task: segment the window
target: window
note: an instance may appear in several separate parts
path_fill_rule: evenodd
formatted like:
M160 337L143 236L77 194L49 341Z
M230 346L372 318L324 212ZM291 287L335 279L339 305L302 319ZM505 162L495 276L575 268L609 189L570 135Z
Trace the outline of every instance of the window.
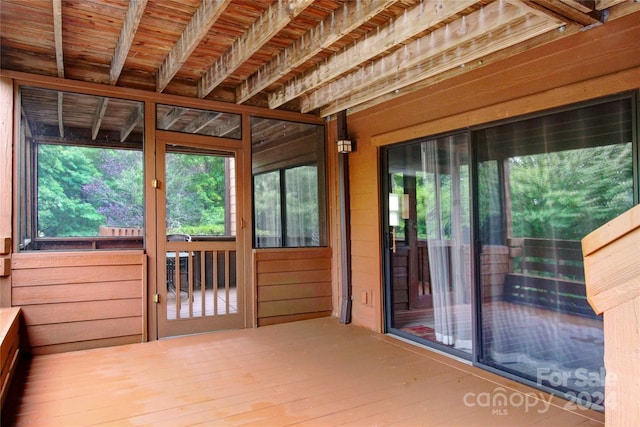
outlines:
M324 126L256 118L252 118L252 159L254 206L254 247L309 247L326 246L326 203L324 149Z
M156 123L157 129L192 134L196 134L234 139L238 140L242 138L241 122L241 116L238 114L227 113L166 105L157 105L156 113L157 115Z
M19 196L19 214L20 249L24 251L32 250L142 248L144 216L143 201L143 105L139 102L28 87L21 87L20 94L22 112L20 127L19 166L21 178Z

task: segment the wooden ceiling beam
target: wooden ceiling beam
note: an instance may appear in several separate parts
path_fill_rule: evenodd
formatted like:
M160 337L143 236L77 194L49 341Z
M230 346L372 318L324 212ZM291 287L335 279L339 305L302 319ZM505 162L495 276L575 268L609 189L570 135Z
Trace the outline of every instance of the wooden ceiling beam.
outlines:
M221 116L221 113L211 112L203 112L195 119L189 122L182 130L182 132L189 133L197 133L201 130L209 125L214 121Z
M223 137L225 137L233 132L237 130L241 127L241 122L239 121L233 121L233 120L225 123L219 127L217 128L217 132L216 136Z
M53 10L54 38L55 50L56 64L58 77L64 78L63 46L63 38L62 34L63 30L62 23L62 7L61 0L52 0Z
M324 117L369 101L446 71L480 59L485 56L512 46L553 30L559 27L558 21L546 19L539 16L526 15L491 32L488 32L479 39L470 40L462 45L452 47L447 51L430 58L426 62L413 67L400 70L391 78L374 81L369 88L335 100L320 111L320 115Z
M588 14L595 10L595 0L559 0L563 3L575 9Z
M58 91L57 94L57 118L58 124L59 134L61 138L64 138L64 117L63 112L64 96L62 91Z
M157 124L158 129L169 130L173 124L175 124L186 111L189 111L185 108L181 107L172 107L165 115L158 120L158 126Z
M101 97L98 103L94 117L92 125L92 129L91 136L92 140L95 140L98 134L108 106L109 98L105 97Z
M138 122L142 119L143 115L143 103L139 102L135 107L120 131L120 142L124 142L131 133L135 127Z
M287 2L278 0L269 7L232 45L204 74L198 82L198 98L204 98L256 52L287 25L315 0L291 0Z
M546 44L569 36L580 32L583 27L575 23L571 23L555 31L550 31L517 44L487 55L483 55L481 59L467 63L464 67L457 67L419 81L415 81L401 89L390 92L368 101L356 105L348 109L349 114L365 110L407 94L422 90L426 88L439 84L447 80L501 61L507 58L523 53L532 48Z
M288 82L281 88L269 95L269 108L274 109L352 70L356 65L364 63L405 41L474 5L477 1L469 0L450 1L432 0L425 0L394 19L387 25L378 29L325 61L303 76Z
M494 2L483 8L434 31L426 36L412 42L388 55L383 57L308 94L303 96L301 100L301 112L306 113L321 107L337 97L343 97L355 92L364 91L375 82L393 77L399 69L413 67L455 47L481 37L486 33L492 32L525 15L526 10L508 3ZM558 26L563 24L558 20Z
M603 24L599 20L568 5L559 0L521 0L524 2L532 6L536 5L544 9L551 11L583 26L594 26Z
M595 0L596 6L595 5L596 10L603 10L617 5L623 3L628 0Z
M157 92L162 92L173 78L197 46L206 35L210 28L221 15L229 4L231 0L224 0L216 1L202 0L201 5L196 11L188 24L158 70L156 88Z
M240 104L246 101L317 54L322 50L329 47L347 34L368 21L393 4L396 0L378 0L365 2L347 2L318 25L306 33L268 62L236 88L236 103Z
M124 23L120 33L111 63L110 72L110 84L114 86L117 82L124 65L130 49L145 8L148 0L136 0L130 2L125 17Z
M64 78L63 43L62 30L63 32L62 23L62 7L61 0L52 0L55 52L57 73L59 78ZM64 138L64 124L63 109L64 97L62 92L58 92L57 101L57 111L58 125L60 137Z

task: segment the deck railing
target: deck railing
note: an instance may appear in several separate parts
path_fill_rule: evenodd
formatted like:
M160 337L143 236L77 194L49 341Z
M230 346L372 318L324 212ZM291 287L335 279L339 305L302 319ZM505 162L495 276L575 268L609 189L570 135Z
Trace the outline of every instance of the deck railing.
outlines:
M596 315L587 302L584 280L584 268L580 241L552 239L518 238L509 240L512 267L509 273L505 275L503 299L510 302L526 304L548 309L591 317Z
M508 245L484 245L481 250L480 261L481 282L483 301L501 300L591 317L597 316L587 302L584 280L584 269L580 241L555 239L521 238L508 239ZM429 272L429 254L426 240L418 240L416 247L416 254L413 259L408 245L399 245L392 259L394 309L414 309L412 302L416 285L422 293L431 294L431 286ZM463 266L467 277L472 277L468 263ZM449 243L445 241L442 246L451 249ZM417 262L416 267L411 267L411 262ZM470 250L467 244L464 249Z

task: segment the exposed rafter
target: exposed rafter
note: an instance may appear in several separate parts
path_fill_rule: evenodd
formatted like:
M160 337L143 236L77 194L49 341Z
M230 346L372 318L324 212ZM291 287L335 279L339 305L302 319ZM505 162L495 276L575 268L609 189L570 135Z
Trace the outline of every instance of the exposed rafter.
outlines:
M131 113L126 122L121 129L120 134L120 142L124 142L131 133L135 127L138 122L142 119L143 115L143 103L138 103Z
M596 10L601 10L609 8L625 2L626 0L595 0L596 5L595 6Z
M230 120L232 121L228 121L217 128L217 136L222 137L224 137L241 128L241 121Z
M494 2L484 8L436 30L427 35L360 69L320 88L303 97L301 103L301 112L308 112L316 109L326 104L326 100L348 96L353 93L364 91L376 82L385 79L393 78L399 69L414 67L455 47L492 32L501 27L525 15L525 11L508 3ZM562 21L557 23L562 26Z
M61 0L52 0L53 10L54 37L55 47L56 64L58 77L64 78L63 46L63 40L62 33L63 29L62 24L62 7Z
M98 134L104 117L107 109L109 99L105 97L101 97L98 103L94 117L92 125L92 132L91 134L92 140L95 140Z
M56 63L58 77L64 78L63 44L62 31L62 7L61 0L52 0L53 12L54 36ZM63 105L64 101L62 92L58 92L57 107L58 125L60 137L64 137L64 128Z
M162 92L200 42L206 35L211 27L227 7L231 0L224 0L216 1L202 0L201 6L197 9L184 31L165 59L158 71L156 89L158 92Z
M115 50L111 63L110 72L110 84L114 86L117 82L131 47L133 40L148 0L136 0L130 2Z
M405 94L415 92L469 72L470 72L524 52L534 46L539 46L571 35L580 31L582 27L578 24L574 23L570 23L555 31L550 31L526 41L483 56L481 59L467 62L464 67L460 66L421 80L412 82L412 83L402 88L350 107L348 111L352 113L365 110L372 107L397 98ZM337 100L326 105L326 111L337 108L336 106L342 105L343 100Z
M341 75L350 71L357 64L361 64L428 29L439 22L459 13L477 2L470 0L449 1L443 2L439 0L427 0L411 8L407 13L396 18L387 25L372 35L360 40L348 48L335 55L299 79L287 83L280 89L269 95L269 108L276 108Z
M496 26L482 37L490 39L492 43L479 43L473 39L469 39L460 44L450 45L448 49L429 57L427 61L401 70L387 78L371 79L369 87L365 90L353 92L347 96L338 98L322 109L320 115L327 116L392 92L456 67L460 67L469 62L475 61L493 53L550 31L563 25L558 21L553 21L534 15L521 15L520 17ZM526 21L527 25L522 25Z
M235 112L223 115L198 132L237 139L240 135L236 106L217 108L217 102L325 115L348 108L351 113L432 85L557 40L597 26L611 26L614 31L634 25L640 15L640 2L636 0L279 0L260 1L238 0L126 1L115 7L114 0L0 0L2 69L94 83L106 83L132 89L165 92L170 96L207 98L215 103L192 103L190 107L176 108L172 105L158 105L157 128L176 131L203 126L198 117L205 110ZM107 137L116 144L121 136L128 142L138 137L142 121L126 122L133 108L105 92L95 92L108 99L87 98L82 104L83 114L70 116L71 108L78 107L76 97L65 83L57 94L34 100L28 113L34 133L44 125L49 135L75 137L77 129L84 129L83 139L97 143ZM507 46L498 51L489 50L490 46Z
M595 0L559 0L563 3L567 5L584 13L591 13L595 8Z
M363 3L359 2L348 2L318 25L309 31L287 48L279 53L276 57L264 65L236 89L236 103L243 103L280 78L324 49L329 47L342 37L361 25L394 3L396 0L377 0Z
M60 137L64 137L64 118L63 111L64 97L63 92L59 91L58 93L57 91L57 118L58 126Z
M225 52L205 73L198 82L198 97L204 98L241 65L246 61L261 47L285 27L295 17L313 2L313 0L291 0L287 2L279 0L269 7L251 26L245 33L234 42L230 49Z
M158 119L158 126L157 124L158 129L166 130L170 129L173 124L177 122L180 118L187 110L181 107L173 107L163 116Z
M187 125L186 125L182 131L186 133L197 133L204 128L210 124L219 117L221 116L221 113L209 112L202 112L197 118L193 120Z
M532 7L541 10L545 10L558 14L584 26L592 26L601 25L602 22L588 14L574 8L558 0L520 0Z

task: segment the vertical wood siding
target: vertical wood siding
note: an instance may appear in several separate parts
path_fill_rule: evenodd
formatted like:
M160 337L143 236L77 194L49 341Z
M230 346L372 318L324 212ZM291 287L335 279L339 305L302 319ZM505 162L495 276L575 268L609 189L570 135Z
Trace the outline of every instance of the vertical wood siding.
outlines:
M101 251L86 253L26 253L14 254L12 258L12 305L22 307L29 347L33 354L53 353L142 341L144 324L143 296L146 283L146 256L140 251Z
M332 307L331 266L331 250L327 248L310 248L308 249L281 249L255 250L254 254L257 290L257 308L258 326L289 322L293 321L327 316L331 315Z

